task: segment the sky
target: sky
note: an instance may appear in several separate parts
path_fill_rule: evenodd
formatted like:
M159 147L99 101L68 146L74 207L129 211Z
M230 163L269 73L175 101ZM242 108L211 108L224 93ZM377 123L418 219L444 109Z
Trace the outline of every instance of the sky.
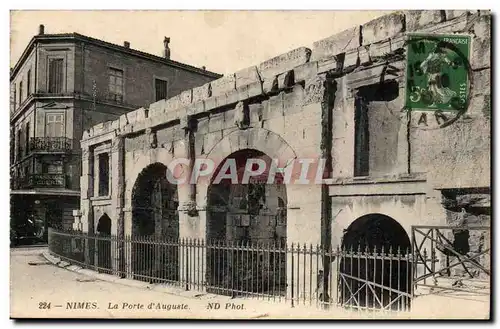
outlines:
M164 35L170 37L171 59L198 67L206 66L207 70L223 74L228 74L259 63L290 50L303 46L312 47L313 42L335 34L353 26L362 24L389 12L375 11L88 11L45 11L24 10L11 12L10 65L13 67L32 37L38 33L38 25L45 24L45 33L68 33L75 32L121 45L126 41L131 42L131 48L162 56Z

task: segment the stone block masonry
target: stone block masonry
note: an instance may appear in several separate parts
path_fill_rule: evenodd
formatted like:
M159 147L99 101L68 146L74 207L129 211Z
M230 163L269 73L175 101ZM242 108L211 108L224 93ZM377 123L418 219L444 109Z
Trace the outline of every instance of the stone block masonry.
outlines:
M301 47L179 94L175 97L151 104L127 114L112 122L95 126L85 132L81 146L91 154L97 145L123 138L126 146L115 153L121 160L115 161L109 173L124 172L123 186L112 185L123 192L122 213L109 209L113 226L120 220L126 231L134 234L140 217L133 211L142 207L137 201L146 176L166 172L167 166L176 159L186 159L183 169L192 170L197 159L209 159L218 164L231 156L240 162L247 156L284 160L312 158L326 160L324 176L330 180L323 185L287 185L263 190L262 212L235 214L235 209L246 209L250 201L246 200L241 186L216 189L209 177L190 186L176 185L175 209L166 209L165 213L178 210L178 237L201 239L212 238L233 239L281 239L296 243L338 245L349 229L370 221L380 221L399 236L409 235L413 224L446 224L446 212L436 195L442 189L489 188L490 108L490 57L479 55L491 49L490 16L484 12L434 11L395 12L313 43L312 49ZM405 94L405 39L408 33L443 30L472 36L471 63L474 82L469 113L446 129L428 130L418 126L418 114L407 116L402 110ZM92 208L99 207L87 184L82 194L81 225L88 229L94 227L88 223L94 221ZM270 224L285 212L278 229ZM245 220L232 220L237 215Z

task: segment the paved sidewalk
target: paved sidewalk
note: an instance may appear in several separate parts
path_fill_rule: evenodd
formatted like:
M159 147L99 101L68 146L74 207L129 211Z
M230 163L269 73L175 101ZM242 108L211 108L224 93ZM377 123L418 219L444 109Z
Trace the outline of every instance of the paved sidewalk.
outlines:
M187 318L212 319L341 319L364 318L428 318L432 317L475 318L487 318L487 300L482 299L476 300L451 299L445 296L416 299L412 313L386 314L374 313L369 314L349 311L335 307L325 310L313 305L296 305L292 308L290 302L276 302L265 300L236 298L204 293L200 291L187 291L177 288L125 279L80 268L61 261L48 253L47 249L34 249L30 250L11 250L11 317L76 318L172 318L183 319Z

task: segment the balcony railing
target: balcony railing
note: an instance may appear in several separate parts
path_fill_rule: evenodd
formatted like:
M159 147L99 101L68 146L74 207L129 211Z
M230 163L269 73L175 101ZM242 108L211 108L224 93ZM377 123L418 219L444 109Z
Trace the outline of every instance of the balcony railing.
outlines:
M22 177L12 177L11 180L13 189L30 188L66 188L67 182L66 175L62 174L32 174Z
M31 152L66 152L72 150L73 140L65 137L30 137L29 150Z

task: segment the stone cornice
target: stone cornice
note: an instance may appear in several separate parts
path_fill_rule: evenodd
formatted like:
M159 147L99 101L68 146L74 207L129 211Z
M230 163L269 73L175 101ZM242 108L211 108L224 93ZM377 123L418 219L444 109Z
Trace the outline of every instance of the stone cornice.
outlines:
M398 12L383 16L365 24L360 30L356 28L331 37L327 41L315 43L313 50L302 47L275 57L258 65L249 67L196 88L191 89L169 99L150 104L147 109L141 108L123 115L117 120L95 126L83 133L83 141L97 134L116 129L121 135L141 132L145 129L161 125L175 124L186 116L201 116L219 109L233 106L239 102L258 97L268 97L289 89L293 85L305 83L319 74L325 73L334 78L346 77L347 88L352 90L361 86L378 83L382 80L395 80L401 84L404 80L404 56L406 44L405 39L408 32L420 32L434 26L443 26L442 31L457 26L452 32L466 32L464 22L475 22L480 14L464 11L455 11L447 20L445 11L427 11L423 15L421 11L411 11L407 12ZM332 46L341 39L346 44L340 48ZM411 21L411 28L405 28L405 19ZM378 31L379 23L385 26L384 32ZM356 42L348 42L351 38Z

